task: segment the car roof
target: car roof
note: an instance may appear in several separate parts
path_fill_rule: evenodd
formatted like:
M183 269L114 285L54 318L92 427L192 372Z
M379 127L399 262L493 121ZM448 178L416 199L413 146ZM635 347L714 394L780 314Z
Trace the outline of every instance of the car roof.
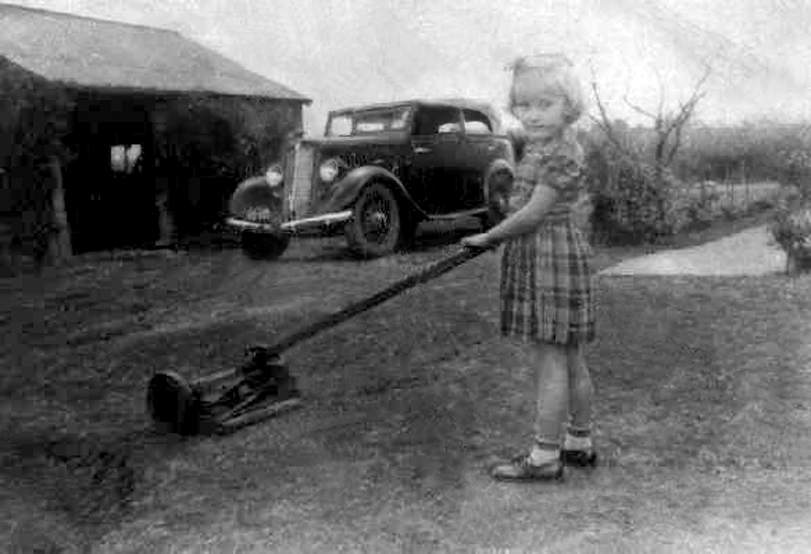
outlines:
M411 99L391 102L374 103L332 110L330 114L338 114L379 109L386 109L407 106L419 105L428 106L452 106L464 109L471 109L479 111L488 116L498 128L502 128L503 122L497 111L493 107L491 103L486 101L468 98L415 98Z

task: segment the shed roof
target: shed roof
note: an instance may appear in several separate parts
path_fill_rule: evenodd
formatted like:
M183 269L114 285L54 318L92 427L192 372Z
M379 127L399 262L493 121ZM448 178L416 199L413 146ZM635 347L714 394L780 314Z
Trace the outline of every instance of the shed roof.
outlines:
M234 61L171 30L98 19L8 4L0 4L0 55L48 80L82 88L108 88L138 91L198 92L292 100L309 103L310 99L282 85L246 69Z

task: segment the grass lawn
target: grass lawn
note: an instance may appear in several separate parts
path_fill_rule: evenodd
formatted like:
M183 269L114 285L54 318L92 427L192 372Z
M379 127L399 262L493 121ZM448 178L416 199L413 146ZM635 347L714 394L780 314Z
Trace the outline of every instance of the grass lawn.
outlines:
M426 237L416 252L361 263L345 257L340 240L299 241L275 264L248 261L236 250L180 252L89 260L41 276L0 280L2 347L0 382L0 545L16 543L50 552L698 552L807 552L811 547L811 384L807 369L811 360L811 278L598 277L599 338L588 353L597 388L597 442L604 462L594 471L570 470L565 485L511 485L492 482L485 473L492 462L525 446L530 436L529 368L520 348L497 337L497 255L489 254L288 351L285 357L305 394L304 408L223 438L180 438L145 435L144 385L154 370L172 368L189 377L239 365L245 345L267 341L378 289L454 248L454 241ZM594 263L599 269L646 249L598 249ZM682 247L742 228L738 222L679 239Z

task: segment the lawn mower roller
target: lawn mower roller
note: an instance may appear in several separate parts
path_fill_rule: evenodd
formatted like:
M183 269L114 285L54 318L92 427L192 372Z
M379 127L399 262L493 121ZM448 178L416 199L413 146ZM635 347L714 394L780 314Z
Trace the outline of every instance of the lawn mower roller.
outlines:
M351 304L339 311L324 317L270 345L254 345L246 349L247 361L239 368L208 375L189 382L173 371L156 372L149 381L147 393L147 408L157 430L187 435L204 434L226 434L299 406L301 402L300 393L295 385L295 378L291 376L281 357L282 352L307 339L379 304L417 285L433 279L486 251L482 249L464 248L423 268L371 296Z

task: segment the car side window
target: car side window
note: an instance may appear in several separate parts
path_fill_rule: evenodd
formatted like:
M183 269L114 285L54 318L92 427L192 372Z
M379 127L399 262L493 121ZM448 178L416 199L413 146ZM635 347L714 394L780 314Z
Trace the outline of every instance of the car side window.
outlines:
M459 113L456 108L446 107L423 106L418 111L415 118L414 125L413 134L418 135L429 135L460 132L460 122Z
M493 130L491 120L484 114L475 110L469 109L464 109L463 114L464 118L465 132L469 134L492 134Z

